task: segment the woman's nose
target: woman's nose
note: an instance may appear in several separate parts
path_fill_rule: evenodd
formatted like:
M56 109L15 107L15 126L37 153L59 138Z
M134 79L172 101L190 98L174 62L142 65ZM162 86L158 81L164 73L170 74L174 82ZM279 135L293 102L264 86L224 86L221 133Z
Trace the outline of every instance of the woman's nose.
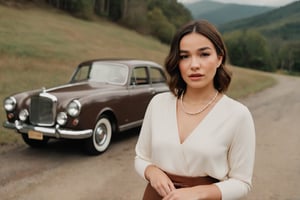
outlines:
M196 57L192 57L191 59L191 63L190 67L193 69L196 69L200 68L201 64L200 66L200 59Z

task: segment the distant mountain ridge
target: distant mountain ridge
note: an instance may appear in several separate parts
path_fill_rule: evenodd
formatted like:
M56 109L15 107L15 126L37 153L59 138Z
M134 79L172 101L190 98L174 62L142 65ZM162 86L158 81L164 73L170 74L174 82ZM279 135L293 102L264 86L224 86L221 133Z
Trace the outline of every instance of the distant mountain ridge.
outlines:
M229 57L234 61L236 65L244 66L248 65L251 66L260 66L260 69L278 69L285 72L300 74L300 15L300 2L299 0L262 14L245 19L230 22L219 27L218 28L227 40L227 46L231 46L228 51L232 53ZM260 45L262 46L258 49L249 54L250 50ZM244 61L253 62L249 64L243 63ZM255 58L251 61L247 60L249 58ZM259 52L261 50L265 50L263 51Z
M287 5L270 11L262 14L245 19L230 22L219 27L222 32L228 32L236 30L255 29L263 33L265 36L270 37L276 36L284 40L300 40L300 1L297 1Z
M196 1L198 2L184 4L184 5L191 13L194 19L205 19L209 21L217 26L236 20L250 17L264 13L273 9L275 9L273 7L259 6L245 5L230 3L222 3L210 0L203 0L201 1Z

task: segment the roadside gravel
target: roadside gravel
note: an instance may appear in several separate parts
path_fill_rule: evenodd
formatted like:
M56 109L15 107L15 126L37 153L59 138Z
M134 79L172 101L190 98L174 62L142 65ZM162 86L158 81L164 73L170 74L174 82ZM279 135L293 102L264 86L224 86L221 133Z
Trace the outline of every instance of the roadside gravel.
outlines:
M78 143L69 141L52 141L46 149L40 150L32 149L24 145L9 148L0 152L0 200L50 200L54 199L75 200L140 200L146 183L135 173L133 165L134 155L134 147L137 140L139 130L135 129L125 133L115 140L106 153L96 157L91 157L83 154ZM246 200L300 200L299 182L300 174L300 155L299 151L300 141L300 89L300 78L277 75L274 75L279 83L275 86L241 100L250 110L253 115L256 127L256 137L257 144L255 169L253 181L253 189Z

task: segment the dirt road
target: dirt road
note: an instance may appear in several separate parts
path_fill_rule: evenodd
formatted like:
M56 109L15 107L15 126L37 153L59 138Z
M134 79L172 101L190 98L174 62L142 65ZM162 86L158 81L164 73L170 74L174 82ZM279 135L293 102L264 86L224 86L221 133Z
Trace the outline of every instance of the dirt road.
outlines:
M63 141L52 141L47 148L42 150L31 149L24 145L4 152L0 154L0 199L5 200L81 200L140 200L146 183L135 173L133 165L134 148L138 135L138 130L131 130L115 140L107 152L97 157L91 157L83 154L77 142ZM253 183L254 187L247 200L300 200L299 182L300 176L300 92L298 88L300 84L300 78L277 76L279 84L262 92L241 100L251 111L255 121L257 133L257 145L255 170Z

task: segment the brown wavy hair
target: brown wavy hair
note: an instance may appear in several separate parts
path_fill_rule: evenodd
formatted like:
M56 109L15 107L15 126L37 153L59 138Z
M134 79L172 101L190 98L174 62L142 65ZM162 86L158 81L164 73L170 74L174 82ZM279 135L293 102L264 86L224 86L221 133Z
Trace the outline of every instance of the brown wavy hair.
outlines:
M179 70L180 52L180 41L184 36L193 32L198 33L204 36L210 40L213 44L218 55L223 57L221 65L217 69L216 73L214 77L214 88L220 92L225 92L228 88L231 81L231 76L232 74L226 66L227 52L224 42L221 35L214 25L205 20L198 20L196 21L192 21L180 28L174 36L171 43L169 53L165 60L165 67L168 74L168 83L170 90L175 96L179 97L186 89L186 84L181 75Z

